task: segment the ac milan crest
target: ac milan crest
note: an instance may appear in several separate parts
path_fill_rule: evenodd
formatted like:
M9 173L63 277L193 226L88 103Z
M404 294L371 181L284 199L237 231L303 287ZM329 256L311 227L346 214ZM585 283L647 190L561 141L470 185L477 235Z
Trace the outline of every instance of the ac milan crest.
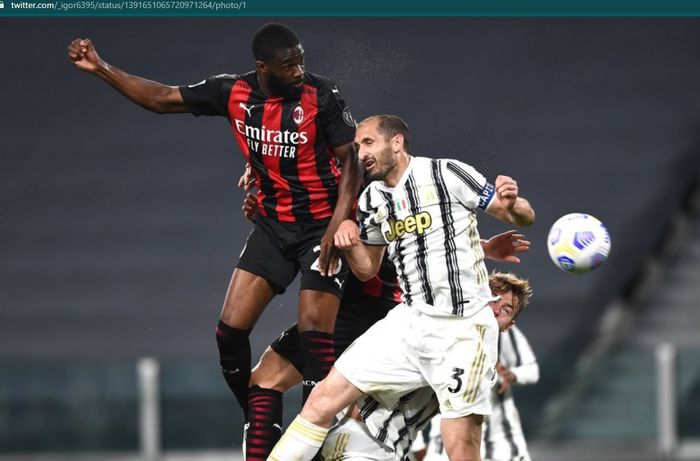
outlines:
M301 124L304 119L304 111L302 107L298 106L294 109L293 114L293 120L297 125Z

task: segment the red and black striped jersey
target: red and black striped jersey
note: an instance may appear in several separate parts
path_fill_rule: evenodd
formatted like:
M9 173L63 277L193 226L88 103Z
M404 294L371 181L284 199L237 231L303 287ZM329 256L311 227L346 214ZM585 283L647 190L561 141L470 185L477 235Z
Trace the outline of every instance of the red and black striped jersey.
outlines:
M339 165L331 149L354 141L355 123L336 85L324 77L305 72L301 96L295 99L265 96L260 87L255 71L242 75L217 75L194 85L180 86L180 92L190 112L196 115L215 115L227 117L239 146L246 159L252 166L259 184L258 200L262 205L260 212L263 216L283 222L307 222L332 216L338 194Z
M385 253L378 273L368 280L363 282L357 279L352 272L348 275L345 292L344 296L350 299L360 299L362 294L368 296L394 302L398 304L402 302L402 291L397 277L397 273L394 265Z

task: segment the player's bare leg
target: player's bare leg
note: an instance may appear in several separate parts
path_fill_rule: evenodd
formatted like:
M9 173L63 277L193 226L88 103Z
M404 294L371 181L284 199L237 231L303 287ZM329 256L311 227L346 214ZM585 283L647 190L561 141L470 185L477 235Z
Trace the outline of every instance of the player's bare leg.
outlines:
M227 383L236 397L247 420L248 404L248 392L251 363L251 355L249 337L250 332L266 306L276 294L275 290L264 278L240 269L235 269L228 287L218 326L216 330L216 336L222 370Z
M310 461L320 448L333 421L334 416L341 410L359 399L364 394L351 383L337 370L337 369L332 368L327 377L314 388L301 413L289 427L273 450L268 460L277 461Z
M235 268L228 287L220 318L225 324L235 328L244 329L251 329L255 324L267 305L277 293L266 279L241 269Z
M263 353L258 363L252 370L250 381L250 385L274 390L283 394L296 385L301 383L302 379L301 373L287 360L281 356L269 346Z
M312 388L326 376L335 362L335 353L332 334L340 302L338 296L331 293L313 290L301 290L299 297L299 312L298 325L302 351L304 355L305 365L303 372L303 390L304 402L308 397Z
M483 415L470 415L465 417L455 418L442 418L441 423L441 432L444 446L450 460L455 461L480 461L481 428L483 420Z

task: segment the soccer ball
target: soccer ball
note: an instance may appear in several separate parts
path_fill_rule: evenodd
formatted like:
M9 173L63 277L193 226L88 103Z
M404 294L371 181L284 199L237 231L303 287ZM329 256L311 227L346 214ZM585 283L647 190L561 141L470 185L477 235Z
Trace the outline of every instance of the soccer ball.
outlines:
M608 232L602 222L590 215L582 213L573 213L562 216L554 223L549 231L547 244L550 257L557 267L565 271L579 273L585 273L601 265L607 258L610 250L611 242Z

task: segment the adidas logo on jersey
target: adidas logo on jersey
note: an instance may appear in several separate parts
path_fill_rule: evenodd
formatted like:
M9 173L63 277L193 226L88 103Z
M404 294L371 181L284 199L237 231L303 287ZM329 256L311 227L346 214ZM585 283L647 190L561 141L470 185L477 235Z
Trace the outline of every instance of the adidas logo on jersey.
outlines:
M409 216L402 220L398 220L388 219L389 231L384 233L387 241L391 242L397 238L401 238L405 233L415 233L421 236L432 224L432 218L428 212L423 212Z

